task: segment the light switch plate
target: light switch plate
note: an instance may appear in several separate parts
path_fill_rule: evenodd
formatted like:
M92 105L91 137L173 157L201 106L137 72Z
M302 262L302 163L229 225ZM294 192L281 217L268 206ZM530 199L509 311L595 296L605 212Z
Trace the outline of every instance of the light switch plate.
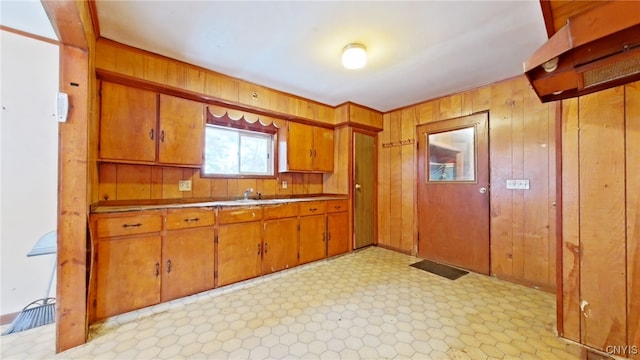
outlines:
M282 184L282 189L287 189L288 186L287 181L283 180L281 184Z
M506 189L515 190L526 190L530 189L530 183L529 179L507 179L506 182Z
M192 181L190 180L179 180L179 191L191 191L192 185Z

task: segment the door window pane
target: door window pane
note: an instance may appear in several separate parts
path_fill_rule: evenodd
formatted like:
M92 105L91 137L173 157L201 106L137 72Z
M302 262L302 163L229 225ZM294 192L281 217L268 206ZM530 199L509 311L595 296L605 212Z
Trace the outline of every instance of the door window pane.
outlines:
M462 181L466 182L475 181L475 163L476 165L475 152L476 147L475 140L475 126L443 132L427 134L427 147L429 163L429 182L441 182Z

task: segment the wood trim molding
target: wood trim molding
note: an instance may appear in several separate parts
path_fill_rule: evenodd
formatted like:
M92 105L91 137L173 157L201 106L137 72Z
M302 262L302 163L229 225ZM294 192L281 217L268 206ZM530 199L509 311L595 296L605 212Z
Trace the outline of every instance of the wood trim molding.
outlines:
M70 46L76 47L85 51L89 51L89 45L82 27L82 19L75 1L65 0L67 1L53 0L42 0L41 2L48 17L61 43Z
M16 29L3 25L0 24L0 30L1 30L9 32L36 40L46 42L55 45L59 46L60 42L54 39L52 39L42 36L30 33Z
M100 28L98 15L97 8L95 0L88 0L87 2L91 18L94 34L96 38L100 38Z
M56 354L86 342L88 331L87 302L87 216L89 211L88 154L89 120L91 116L93 68L89 51L95 40L88 24L89 19L83 17L87 9L85 3L71 0L41 0L43 7L60 41L60 68L59 85L60 91L68 94L70 103L68 121L59 125L58 193L57 226L57 252L56 323Z
M562 105L562 101L558 101L555 106L555 147L556 177L555 175L556 189L556 234L555 232L556 241L556 319L558 335L564 337L564 317L563 296L564 292L563 283L563 232L562 181L562 133L563 126Z
M556 31L554 23L554 19L553 12L550 0L540 0L540 4L542 12L546 30L548 38L552 37Z

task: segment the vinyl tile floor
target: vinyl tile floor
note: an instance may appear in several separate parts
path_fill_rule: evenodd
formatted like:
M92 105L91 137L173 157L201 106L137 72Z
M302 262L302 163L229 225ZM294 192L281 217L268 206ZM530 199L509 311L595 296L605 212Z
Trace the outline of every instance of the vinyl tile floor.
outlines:
M555 336L555 297L551 294L481 275L471 273L454 281L408 266L420 259L381 248L371 247L354 253L322 261L114 317L91 328L89 341L83 345L54 355L55 329L53 324L1 337L1 359L353 359L580 359L582 349Z

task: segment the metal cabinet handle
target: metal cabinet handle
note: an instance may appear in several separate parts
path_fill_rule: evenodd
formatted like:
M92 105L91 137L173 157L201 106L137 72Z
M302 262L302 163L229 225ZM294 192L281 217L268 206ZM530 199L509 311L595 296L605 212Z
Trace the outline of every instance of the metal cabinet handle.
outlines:
M334 205L334 209L336 209L336 210L341 208L341 206L339 205L335 206Z
M317 211L317 208L309 208L310 213L311 212L313 212Z
M163 129L160 134L160 138L161 142L164 142L165 138L165 132Z
M268 243L265 243L264 246L264 253L266 254L268 251Z
M142 226L142 223L138 223L134 224L123 224L122 227L125 228L134 227L138 227Z
M170 273L172 268L172 263L170 259L167 262L167 273Z
M322 236L322 240L324 243L326 235L323 231Z
M261 244L258 244L257 247L258 249L257 254L260 255L261 253Z
M331 234L329 231L327 234L327 241L330 241L331 239Z
M158 277L160 272L159 267L160 266L159 262L156 262L155 267L155 271L154 273L155 277Z
M150 131L149 136L151 140L154 140L154 133L155 129L151 128L153 129L150 129Z
M196 222L199 221L199 218L195 217L197 218L187 218L183 220L188 223L192 222Z

